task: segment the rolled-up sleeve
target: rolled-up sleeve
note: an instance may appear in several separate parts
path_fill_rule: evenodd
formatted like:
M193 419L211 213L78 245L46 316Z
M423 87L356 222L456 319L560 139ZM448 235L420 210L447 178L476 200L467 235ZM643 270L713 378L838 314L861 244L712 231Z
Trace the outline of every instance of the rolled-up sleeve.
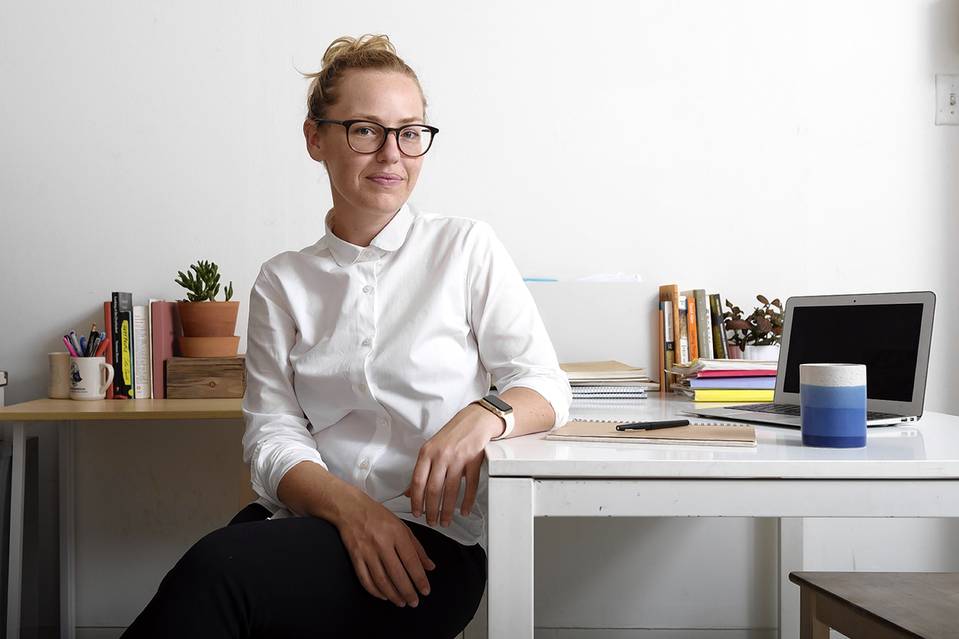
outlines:
M553 429L566 423L572 398L567 376L560 368L555 351L531 294L509 254L488 224L478 221L470 232L471 254L468 282L470 301L470 321L477 340L481 360L500 393L515 387L524 387L536 391L550 403L556 415Z
M308 429L308 424L294 391L294 373L289 357L298 330L288 305L266 270L261 268L252 290L250 298L247 351L245 360L247 383L242 405L245 428L243 443L243 461L250 464L252 487L259 496L276 505L282 505L276 493L280 481L291 468L302 461L311 461L327 468Z

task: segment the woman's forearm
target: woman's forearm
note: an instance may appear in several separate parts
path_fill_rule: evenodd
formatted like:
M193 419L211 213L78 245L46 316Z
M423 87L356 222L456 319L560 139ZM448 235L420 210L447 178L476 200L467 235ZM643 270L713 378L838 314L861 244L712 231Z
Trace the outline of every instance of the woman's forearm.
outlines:
M531 389L523 387L514 387L501 394L502 399L513 408L515 422L515 426L510 437L515 437L547 430L553 426L556 418L554 410L548 401L539 393Z
M303 461L296 465L283 476L277 489L277 496L290 511L298 515L308 515L322 518L338 526L342 523L349 507L364 497L369 498L363 492L335 476L319 464L309 461Z

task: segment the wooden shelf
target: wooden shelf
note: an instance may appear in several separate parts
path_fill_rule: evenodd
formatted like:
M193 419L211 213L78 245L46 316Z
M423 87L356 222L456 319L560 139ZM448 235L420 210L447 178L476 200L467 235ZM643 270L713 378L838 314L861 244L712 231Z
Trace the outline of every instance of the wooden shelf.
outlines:
M187 419L240 419L242 398L226 399L92 400L88 401L64 399L39 399L0 408L0 422L53 421L97 421Z

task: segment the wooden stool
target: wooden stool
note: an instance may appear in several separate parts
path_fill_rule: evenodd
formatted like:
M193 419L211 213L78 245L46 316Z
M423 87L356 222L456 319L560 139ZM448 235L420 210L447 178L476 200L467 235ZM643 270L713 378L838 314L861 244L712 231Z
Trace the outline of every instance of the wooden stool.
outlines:
M808 572L792 572L788 578L801 587L801 639L828 639L830 627L852 639L923 638L959 638L959 573Z

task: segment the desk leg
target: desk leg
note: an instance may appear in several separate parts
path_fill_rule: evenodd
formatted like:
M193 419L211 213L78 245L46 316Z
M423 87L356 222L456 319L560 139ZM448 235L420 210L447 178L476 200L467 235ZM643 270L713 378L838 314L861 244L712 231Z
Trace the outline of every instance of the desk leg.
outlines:
M533 481L529 478L494 478L489 479L489 529L488 629L489 637L499 639L533 639L534 617L533 605L534 567L534 536Z
M799 588L794 583L790 582L788 577L790 572L804 570L804 522L802 518L780 518L779 523L779 635L780 639L800 639L800 595Z
M75 635L75 494L74 486L75 480L75 422L63 422L58 429L59 491L60 587L60 639L74 639Z
M8 569L6 638L16 638L20 636L20 620L22 573L23 528L24 524L25 478L25 423L14 423L12 427L13 440L12 447L12 467L10 509L9 552Z

